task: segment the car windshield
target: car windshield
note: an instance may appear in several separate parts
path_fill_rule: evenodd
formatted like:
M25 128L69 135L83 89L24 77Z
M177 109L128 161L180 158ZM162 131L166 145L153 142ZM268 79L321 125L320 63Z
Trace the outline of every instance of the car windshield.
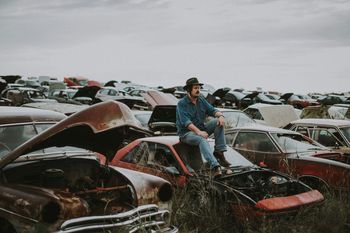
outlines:
M4 126L0 126L0 152L1 156L3 156L25 142L38 134L48 128L52 126L54 123L38 123L34 124L33 123L29 124L12 125Z
M255 123L255 121L245 114L245 113L237 111L222 111L224 115L225 119L225 128L230 128L242 126L249 124Z
M285 153L297 153L304 152L312 150L324 150L325 148L319 144L313 141L309 140L308 140L302 136L297 134L275 133L271 134L276 141Z
M79 90L73 90L65 92L67 93L69 99L72 99L77 92Z
M258 96L261 100L266 101L271 101L271 99L264 95L265 94L259 93Z
M344 127L340 128L341 131L344 135L348 141L349 143L350 141L350 127Z
M148 122L151 116L151 112L149 113L143 113L133 115L135 116L137 120L139 120L142 126L144 127L148 127Z

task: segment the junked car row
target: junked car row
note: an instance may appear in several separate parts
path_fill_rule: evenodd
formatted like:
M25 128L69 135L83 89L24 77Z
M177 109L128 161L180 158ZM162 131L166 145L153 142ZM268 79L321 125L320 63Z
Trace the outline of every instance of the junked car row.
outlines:
M350 191L350 166L348 157L338 148L348 146L348 132L338 131L338 135L331 131L337 142L327 148L318 141L313 130L309 128L301 134L294 119L280 119L284 116L274 117L284 123L275 126L282 127L289 123L288 128L299 132L267 126L270 122L266 119L263 126L240 110L234 109L220 109L224 114L226 122L226 142L230 146L225 154L226 159L232 166L223 168L223 175L214 179L211 175L207 162L200 153L199 148L182 143L176 135L175 116L177 99L173 95L151 89L140 92L143 104L141 108L149 111L131 110L138 103L131 101L102 97L91 106L86 105L75 112L66 115L49 111L18 107L0 107L0 152L1 186L0 211L1 231L8 232L103 232L107 230L121 232L178 232L177 228L169 223L174 189L188 188L194 190L199 185L215 195L209 198L224 198L233 218L238 221L255 220L261 221L267 218L295 215L301 209L322 205L325 199L324 194L330 191ZM100 94L109 92L116 87L101 87ZM221 96L216 96L212 103L216 105L221 103ZM207 140L213 145L212 138Z

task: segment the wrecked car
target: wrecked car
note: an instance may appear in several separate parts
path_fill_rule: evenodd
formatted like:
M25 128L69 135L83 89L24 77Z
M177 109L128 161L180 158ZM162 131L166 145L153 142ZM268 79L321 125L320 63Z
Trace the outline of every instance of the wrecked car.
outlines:
M78 88L74 89L72 88L60 89L51 89L49 93L48 98L51 98L56 100L61 103L80 104L84 104L91 105L96 94L100 87L94 86L85 86L83 87Z
M14 149L26 141L30 139L46 129L52 126L56 123L65 118L65 115L51 111L38 109L34 109L22 107L10 107L0 106L0 157L1 157Z
M258 103L274 105L280 105L283 103L279 100L273 100L266 96L262 93L258 92L255 91L244 96L240 101L240 108L244 109L253 104Z
M320 119L300 119L292 122L284 128L298 132L313 139L319 143L335 151L342 152L348 157L350 163L350 121L346 120Z
M133 125L128 116L132 114L125 104L109 101L88 108L62 120L19 146L1 158L0 163L1 180L0 189L0 232L94 232L114 231L119 232L153 232L177 232L177 228L168 225L169 210L171 207L171 200L173 193L170 183L158 177L126 169L108 165L109 160L124 143L135 138L144 136L144 132ZM102 163L97 155L105 157L106 163Z
M244 114L245 113L253 119L258 123L264 125L268 125L276 127L283 127L285 126L292 121L295 120L299 119L298 113L295 110L291 105L274 105L258 103L259 104L254 104L243 110Z
M43 93L43 92L36 89L25 87L18 87L14 88L8 88L2 91L1 96L9 100L13 106L18 106L22 105L26 103L39 102L47 102L52 103L57 102L56 100L48 99L46 97Z
M104 102L102 101L112 100L121 102L125 104L130 108L141 109L148 109L149 107L147 102L142 97L132 96L128 95L125 91L117 89L118 88L112 87L103 87L98 91L97 92L93 101L95 103Z
M304 119L311 118L332 119L338 119L343 120L348 118L350 114L346 111L349 109L342 107L345 105L343 104L337 104L332 106L326 105L310 106L303 109L301 113L300 118Z
M198 146L192 146L180 142L178 136L161 136L157 137L150 137L137 139L118 151L111 163L117 166L153 174L162 177L166 179L179 188L183 188L191 186L195 189L196 185L206 186L211 190L217 190L217 197L224 195L235 219L242 221L248 220L261 220L266 217L279 216L295 213L301 208L308 206L313 206L321 203L324 199L323 195L318 191L314 190L302 183L284 174L267 169L261 168L254 165L237 152L230 147L225 153L225 157L231 164L230 169L224 168L222 177L212 179L209 167L207 163L201 154ZM213 151L214 144L213 140L208 139Z
M251 161L256 164L286 173L298 178L298 179L312 187L324 191L334 190L337 191L350 191L350 164L344 163L345 158L341 153L330 151L325 147L309 138L299 133L288 130L260 125L249 125L225 131L227 145L228 144Z
M293 107L298 109L302 109L309 106L313 106L320 105L318 102L310 97L308 97L305 95L300 95L292 93L284 93L280 98L284 103L292 105Z

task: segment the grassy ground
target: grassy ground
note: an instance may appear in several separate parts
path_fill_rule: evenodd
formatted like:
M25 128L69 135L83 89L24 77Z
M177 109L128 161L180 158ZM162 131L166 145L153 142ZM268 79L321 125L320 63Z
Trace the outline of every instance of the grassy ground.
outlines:
M174 203L172 217L172 224L177 226L181 232L194 233L206 233L213 232L217 233L236 232L244 232L251 233L255 232L264 233L282 233L300 233L350 233L350 195L327 195L326 200L324 204L316 208L302 210L294 218L282 219L260 223L261 224L252 223L236 224L230 213L225 207L225 203L221 201L214 201L207 199L208 193L202 190L196 190L196 195L188 195L187 189L177 191Z

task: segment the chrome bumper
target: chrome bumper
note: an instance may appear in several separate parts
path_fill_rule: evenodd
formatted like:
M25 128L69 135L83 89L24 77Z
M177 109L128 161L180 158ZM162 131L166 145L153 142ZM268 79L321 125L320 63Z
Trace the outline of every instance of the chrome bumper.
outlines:
M54 233L65 233L88 232L128 232L132 233L141 232L164 233L177 233L178 229L173 226L168 226L169 220L170 215L168 210L159 210L157 205L143 205L129 211L112 215L97 216L93 216L77 218L65 221L61 226L59 230Z

